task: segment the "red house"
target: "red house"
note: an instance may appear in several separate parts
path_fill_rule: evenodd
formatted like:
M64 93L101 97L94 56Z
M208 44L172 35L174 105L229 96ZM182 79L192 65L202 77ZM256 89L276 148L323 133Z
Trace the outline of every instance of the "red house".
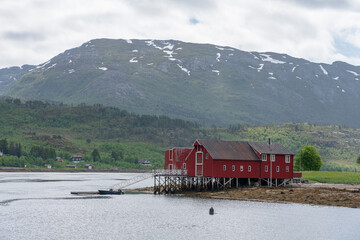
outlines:
M258 142L236 141L202 140L196 140L193 148L173 148L165 152L165 169L172 170L186 170L187 176L192 177L227 178L237 179L236 184L243 182L257 182L260 184L277 184L285 183L293 179L293 164L294 154L287 149L282 145L278 143L264 143Z

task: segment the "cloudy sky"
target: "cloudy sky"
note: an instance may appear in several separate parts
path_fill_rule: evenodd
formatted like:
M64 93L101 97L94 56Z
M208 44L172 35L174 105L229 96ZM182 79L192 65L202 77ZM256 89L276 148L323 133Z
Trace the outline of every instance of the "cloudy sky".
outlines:
M249 51L270 51L283 53L317 62L331 63L335 61L345 61L355 65L360 65L360 1L356 0L220 0L65 0L58 1L48 0L0 0L0 67L28 64L39 64L70 48L76 47L87 41L95 38L154 39L172 39L200 43L209 43L228 46Z

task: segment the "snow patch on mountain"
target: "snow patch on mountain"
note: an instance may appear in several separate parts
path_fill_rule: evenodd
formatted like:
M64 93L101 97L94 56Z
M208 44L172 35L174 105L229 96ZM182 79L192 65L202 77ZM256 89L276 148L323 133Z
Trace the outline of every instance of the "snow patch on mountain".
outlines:
M338 80L339 78L339 76L333 78L334 80Z
M221 55L222 54L218 53L217 54L216 60L219 62L220 62L220 59Z
M132 52L137 53L138 51L139 50L136 49L132 50Z
M286 62L275 59L274 59L268 54L259 54L261 58L262 61L266 61L276 64L285 64Z
M268 79L277 79L275 77L271 76L272 77L268 77Z
M44 70L45 71L46 71L56 66L58 64L55 63L53 64Z
M357 72L349 70L345 70L348 72L354 75L355 76L360 76L360 74L357 73Z
M133 43L131 39L126 39L126 42L130 44L132 44Z
M217 46L214 47L217 48L219 50L224 51L225 50L230 51L234 51L234 49L221 47Z
M296 76L296 78L301 80L302 78L298 76Z
M42 64L37 66L36 69L43 68L44 67L52 61L50 60ZM29 69L29 71L30 71L30 70Z
M135 59L137 58L135 57L134 57L128 61L131 63L137 63L139 61Z
M321 69L323 73L323 74L328 75L328 73L322 65L319 65L319 66Z
M180 69L188 74L189 77L190 75L190 71L184 67L179 64L176 65L180 68Z
M251 52L248 53L251 54L254 58L255 59L259 60L259 59L256 55Z
M69 63L73 63L72 62L71 58L68 63L71 64Z
M74 73L76 71L73 69L69 69L68 72L70 74Z
M264 65L265 64L259 64L259 68L257 68L258 73L259 72L263 69Z
M105 67L98 67L99 70L103 70L104 71L109 70Z
M220 71L218 70L212 70L212 72L217 73L218 77L220 75Z

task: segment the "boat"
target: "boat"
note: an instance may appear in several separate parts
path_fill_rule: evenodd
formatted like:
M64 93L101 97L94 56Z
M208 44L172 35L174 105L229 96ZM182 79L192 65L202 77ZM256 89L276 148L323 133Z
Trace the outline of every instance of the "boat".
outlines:
M117 190L111 189L107 190L98 190L98 193L101 195L120 195L125 193L120 189Z

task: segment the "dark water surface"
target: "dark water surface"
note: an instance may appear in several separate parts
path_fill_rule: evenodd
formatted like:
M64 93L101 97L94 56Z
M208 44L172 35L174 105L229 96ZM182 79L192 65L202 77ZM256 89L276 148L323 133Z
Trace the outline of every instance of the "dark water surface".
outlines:
M150 194L128 194L117 196L81 196L71 195L70 191L95 191L99 189L107 188L124 180L136 176L136 174L124 173L0 173L0 240L15 239L225 239L349 239L360 240L360 210L340 207L330 207L293 204L283 204L205 199L196 199L173 196L157 196ZM140 187L152 185L152 178L136 185ZM207 213L212 205L215 210L215 215L211 216Z

